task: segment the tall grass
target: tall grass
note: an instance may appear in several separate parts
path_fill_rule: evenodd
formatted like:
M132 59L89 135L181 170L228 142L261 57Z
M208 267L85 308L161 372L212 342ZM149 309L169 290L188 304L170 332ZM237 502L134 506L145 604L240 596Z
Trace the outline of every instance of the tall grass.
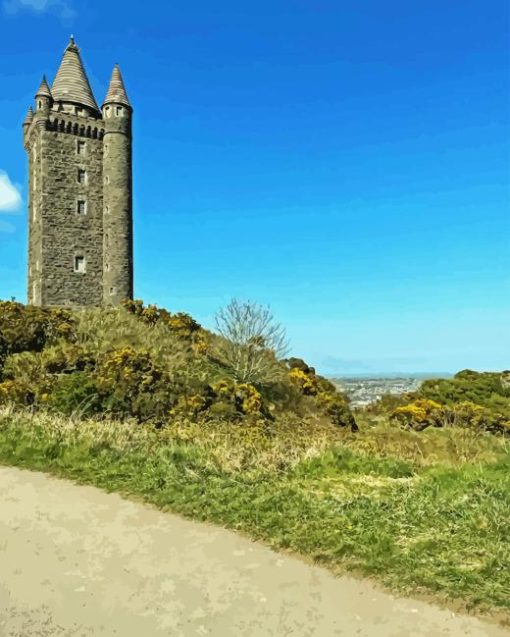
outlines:
M392 429L383 423L354 435L316 421L304 423L289 418L267 428L258 423L241 426L212 421L200 426L189 421L176 422L162 429L104 420L81 421L6 409L0 412L0 462L43 470L108 489L135 495L166 510L232 527L281 549L287 549L317 561L336 572L350 571L372 576L393 589L432 594L468 608L499 610L500 616L510 618L510 456L507 440L462 430L430 430L419 434Z

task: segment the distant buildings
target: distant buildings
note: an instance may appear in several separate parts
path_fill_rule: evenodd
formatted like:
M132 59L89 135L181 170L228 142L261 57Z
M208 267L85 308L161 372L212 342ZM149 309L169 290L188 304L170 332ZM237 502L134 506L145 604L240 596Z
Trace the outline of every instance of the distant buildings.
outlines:
M339 389L347 394L351 401L351 405L355 407L361 407L375 402L385 394L390 394L397 395L417 390L422 383L422 379L412 378L335 378L331 380Z

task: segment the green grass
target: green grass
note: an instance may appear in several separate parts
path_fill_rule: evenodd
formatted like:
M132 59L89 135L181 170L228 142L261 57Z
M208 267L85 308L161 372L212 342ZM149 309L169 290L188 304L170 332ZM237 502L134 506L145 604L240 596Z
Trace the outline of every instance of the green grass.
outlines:
M468 609L498 611L500 618L510 618L510 453L505 439L459 430L427 431L420 434L392 429L383 424L354 435L327 429L297 429L268 433L256 428L224 426L220 423L201 428L191 423L180 423L161 431L114 422L77 422L7 410L0 412L0 459L2 463L50 472L109 490L136 496L161 508L242 531L273 546L306 556L338 573L347 571L372 576L393 590L432 594Z

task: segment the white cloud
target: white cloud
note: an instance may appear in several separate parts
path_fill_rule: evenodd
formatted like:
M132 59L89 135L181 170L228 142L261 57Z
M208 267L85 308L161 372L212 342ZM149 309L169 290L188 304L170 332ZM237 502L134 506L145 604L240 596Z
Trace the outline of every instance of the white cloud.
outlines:
M12 183L9 177L5 171L0 170L0 213L17 212L21 206L22 200L18 187Z
M53 13L64 19L70 19L75 16L75 12L69 0L4 0L3 5L4 10L10 14L15 14L21 11L26 10L40 14L47 13Z

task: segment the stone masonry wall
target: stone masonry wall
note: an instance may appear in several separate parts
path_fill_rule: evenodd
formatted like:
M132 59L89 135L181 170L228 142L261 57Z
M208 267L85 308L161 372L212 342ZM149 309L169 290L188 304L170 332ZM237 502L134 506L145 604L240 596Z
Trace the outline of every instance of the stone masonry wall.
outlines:
M122 106L115 106L105 111L104 162L104 204L105 208L104 221L104 305L117 304L127 298L132 298L133 290L132 235L132 186L131 141L131 111Z
M42 223L41 304L46 305L102 305L103 261L103 201L102 182L103 141L58 130L58 123L57 130L51 130L55 126L49 125L47 130L41 130L41 182L39 187L42 193L41 211ZM78 255L85 258L85 272L74 272L75 259ZM78 214L77 200L86 201L86 214ZM78 169L84 170L86 174L86 184L78 183ZM78 154L77 141L85 142L85 154ZM66 114L66 121L78 122L83 125L83 118L73 118Z
M28 163L29 177L29 189L28 193L29 203L28 209L29 219L29 239L28 287L28 302L37 305L41 304L41 292L42 240L41 205L42 198L41 193L41 189L38 187L41 182L41 143L40 136L36 132L32 138L32 142L29 151L29 159Z

